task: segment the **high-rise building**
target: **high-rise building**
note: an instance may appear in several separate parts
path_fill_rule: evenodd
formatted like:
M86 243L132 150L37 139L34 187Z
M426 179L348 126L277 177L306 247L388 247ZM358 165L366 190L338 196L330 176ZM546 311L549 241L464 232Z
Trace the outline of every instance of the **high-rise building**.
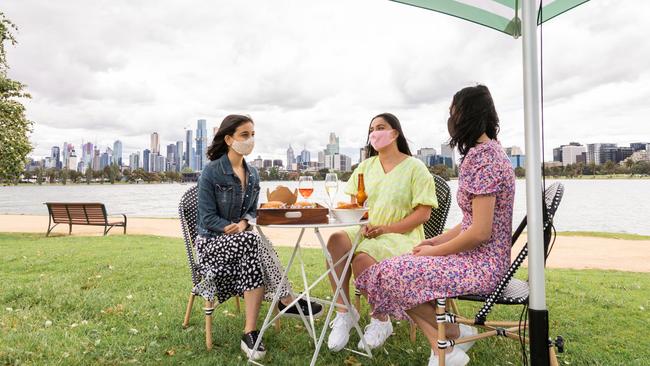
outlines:
M332 165L331 169L342 172L347 172L351 171L351 159L349 156L342 154L336 154L331 156L332 161Z
M583 160L582 154L587 152L586 147L576 143L571 143L570 145L566 145L562 146L562 162L564 166L570 165L571 164L575 164Z
M154 172L164 172L166 167L166 160L165 156L160 155L156 155L155 168Z
M184 157L183 150L183 141L177 141L176 143L175 158L175 162L174 162L176 169L177 173L181 171L183 167L183 155Z
M599 165L604 164L605 161L601 161L601 157L600 159L602 149L609 148L616 148L618 144L608 143L595 143L591 144L587 144L586 164L590 164Z
M100 169L100 151L96 146L95 149L93 153L92 162L92 169L96 171L99 171Z
M193 154L192 153L192 140L193 142L192 134L192 130L186 130L185 133L185 150L183 166L184 167L190 168L194 170L193 168L192 159Z
M521 148L516 146L511 146L513 147L509 147L505 148L506 155L507 155L511 162L512 167L515 168L524 168L525 162L525 156Z
M325 151L325 155L330 155L339 154L340 147L339 143L339 139L334 132L331 132L329 138L329 143L328 143Z
M273 161L269 159L264 159L263 162L263 168L268 169L272 167L273 165Z
M295 158L294 151L290 145L286 152L287 156L286 161L287 170L291 170L293 165L295 162Z
M305 148L300 152L301 164L304 166L308 166L310 161L311 161L311 156L310 152L305 149L307 148Z
M283 161L280 159L274 159L272 165L274 167L282 168L283 166Z
M448 144L441 144L441 155L443 158L451 160L451 168L454 168L456 165L455 149L453 148Z
M191 158L190 165L190 166L193 171L196 171L200 169L198 169L197 160L197 156L196 151L194 147L192 147L191 149L190 160Z
M362 147L364 148L360 148L359 159L359 163L360 163L365 160L366 160L367 156L367 151L366 147Z
M196 141L196 154L197 164L196 162L197 170L202 170L207 164L207 159L206 155L207 149L207 135L206 120L202 119L197 120Z
M561 146L559 147L553 148L553 161L562 163L562 148Z
M61 157L63 169L68 167L68 159L72 146L66 142L64 142L62 146Z
M112 164L115 164L119 166L119 167L123 166L123 145L121 141L120 140L116 140L113 145L113 149Z
M259 169L265 168L264 167L264 162L260 155L253 161L252 165L256 168Z
M151 153L154 154L159 154L160 152L160 143L159 136L157 132L153 132L151 135Z
M607 148L602 148L600 152L600 159L602 165L608 161L611 161L618 164L629 157L634 153L634 149L631 147L609 147Z
M107 153L109 152L103 152L100 157L100 161L99 170L103 170L106 167L110 165L110 155Z
M140 168L140 155L139 151L131 154L130 153L129 160L129 164L131 171L132 171L136 170Z
M325 151L319 151L318 154L318 167L322 169L322 168L326 167L325 160Z
M65 167L69 170L73 171L77 171L78 166L76 165L78 164L77 159L76 153L74 149L74 148L66 154L67 156L66 163Z
M166 166L164 170L167 171L176 171L175 162L176 159L175 154L176 148L176 144L168 144L166 150Z
M431 164L431 157L436 156L437 152L435 148L422 148L418 150L417 149L417 153L415 157L423 162L426 166L430 166Z
M61 169L62 167L62 163L60 157L60 148L57 146L53 146L51 149L51 163L53 168L57 169Z
M151 152L149 149L145 149L143 150L142 163L142 168L143 168L145 172L150 172L150 158Z
M92 161L94 156L94 148L93 143L89 142L85 144L82 144L82 160L85 165L92 165Z
M647 152L648 148L648 145L650 145L650 143L642 142L639 142L635 143L631 143L630 146L635 152L637 151L646 150Z

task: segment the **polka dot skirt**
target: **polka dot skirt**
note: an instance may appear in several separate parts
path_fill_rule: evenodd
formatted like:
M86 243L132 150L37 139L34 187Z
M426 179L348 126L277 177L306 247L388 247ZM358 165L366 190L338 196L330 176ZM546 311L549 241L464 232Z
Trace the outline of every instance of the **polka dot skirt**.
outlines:
M247 231L238 234L224 235L212 238L198 236L195 242L198 259L199 271L204 279L196 286L193 292L211 301L216 297L218 302L222 303L234 296L243 296L244 292L261 287L265 287L265 299L270 300L279 286L282 278L283 270L277 255L271 244L263 240L256 232ZM290 293L289 285L285 283L280 294L282 298Z

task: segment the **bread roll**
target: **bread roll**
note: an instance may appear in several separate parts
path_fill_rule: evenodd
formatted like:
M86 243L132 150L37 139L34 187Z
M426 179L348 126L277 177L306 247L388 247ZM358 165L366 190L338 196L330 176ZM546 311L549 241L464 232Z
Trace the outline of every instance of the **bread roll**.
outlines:
M271 202L263 203L261 206L261 208L265 208L276 209L283 208L285 204L283 202L279 201L269 201Z

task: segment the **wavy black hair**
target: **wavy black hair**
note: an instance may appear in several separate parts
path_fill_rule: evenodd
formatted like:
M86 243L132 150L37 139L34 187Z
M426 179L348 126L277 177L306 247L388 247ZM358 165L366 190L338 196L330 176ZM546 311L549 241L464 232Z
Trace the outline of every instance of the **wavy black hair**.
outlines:
M477 145L477 141L484 132L491 139L495 140L499 132L499 120L490 91L486 86L482 85L475 86L463 88L454 95L450 109L450 116L448 120L448 127L450 135L449 145L453 148L457 147L461 156L464 157L470 149Z
M377 118L381 118L385 120L392 128L396 130L399 134L397 138L397 146L399 151L407 155L412 156L409 146L402 129L401 124L398 118L394 115L390 113L382 113L372 118L368 130L368 135L366 145L366 157L371 157L379 154L375 149L374 149L370 143L370 127L373 121Z
M254 123L251 117L243 115L232 114L225 117L213 139L212 143L207 152L207 156L211 161L216 160L228 152L228 146L225 142L225 136L230 136L234 135L237 128L243 124L248 123Z

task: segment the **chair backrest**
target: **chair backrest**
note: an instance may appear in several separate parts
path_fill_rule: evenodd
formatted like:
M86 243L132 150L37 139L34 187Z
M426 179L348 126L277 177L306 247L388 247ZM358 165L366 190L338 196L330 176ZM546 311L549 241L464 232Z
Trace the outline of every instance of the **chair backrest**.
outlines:
M442 234L448 215L451 203L451 191L446 181L438 175L433 174L438 205L438 207L432 209L431 215L428 221L423 224L425 236L428 239L436 236Z
M46 202L48 209L54 223L76 224L97 225L105 225L107 221L107 215L105 205L102 203L76 203L54 202Z
M193 284L196 285L202 280L198 270L198 266L196 262L196 257L194 247L194 243L197 236L198 195L198 186L196 185L186 191L183 195L179 204L179 215L187 256Z
M554 234L553 219L560 203L564 192L564 187L561 183L557 182L548 187L544 193L544 217L543 222L544 240L545 258L547 258L553 246L549 245ZM476 324L483 324L495 302L500 297L527 256L528 252L528 243L525 243L517 256L513 261L507 272L493 291L486 300L484 304L475 317ZM525 216L521 223L515 231L512 240L512 245L516 242L526 226L527 222L527 218Z

